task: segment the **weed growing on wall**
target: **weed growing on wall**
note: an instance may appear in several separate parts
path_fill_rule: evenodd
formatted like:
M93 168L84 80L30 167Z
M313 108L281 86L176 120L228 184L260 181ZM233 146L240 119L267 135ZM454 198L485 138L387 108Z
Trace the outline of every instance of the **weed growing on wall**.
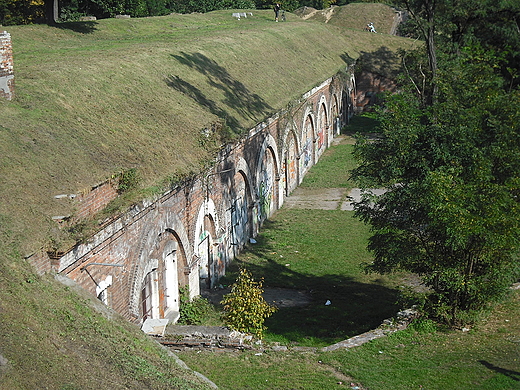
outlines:
M203 323L205 319L209 316L211 311L212 311L212 307L208 300L202 297L198 296L190 300L190 296L188 286L180 288L180 317L177 323L184 325L199 325Z
M247 333L251 333L262 339L264 329L266 329L263 322L276 311L276 307L268 304L263 297L263 282L254 280L252 274L244 268L242 268L235 282L231 287L231 292L225 295L221 302L224 306L224 320L227 325L234 330Z

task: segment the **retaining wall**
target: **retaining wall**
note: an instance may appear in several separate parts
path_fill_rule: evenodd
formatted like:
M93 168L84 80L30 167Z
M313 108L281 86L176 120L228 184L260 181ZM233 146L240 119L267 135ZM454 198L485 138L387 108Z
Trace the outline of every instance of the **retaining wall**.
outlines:
M235 144L226 146L219 155L213 168L154 199L145 200L111 222L86 243L79 244L63 255L45 263L44 254L35 255L29 261L41 271L46 272L50 269L69 277L131 321L141 323L148 318L169 318L175 322L179 314L179 288L188 288L191 296L199 295L203 290L213 288L225 273L227 266L249 240L256 236L263 221L283 205L285 197L298 186L306 173L317 161L352 114L354 107L355 83L352 75L338 74L305 94L288 109L281 112L254 127L245 138ZM111 186L112 182L107 182L82 197L82 202L78 202L79 211L84 215L95 211L89 208L99 200L113 197L116 193L103 190L103 186Z

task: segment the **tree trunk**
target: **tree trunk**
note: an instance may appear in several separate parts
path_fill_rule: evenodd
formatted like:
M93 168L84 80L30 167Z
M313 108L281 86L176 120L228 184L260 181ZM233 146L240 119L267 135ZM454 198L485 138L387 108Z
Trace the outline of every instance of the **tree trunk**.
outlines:
M436 82L437 60L434 40L435 28L435 14L436 0L427 0L425 3L427 23L427 29L426 44L428 56L430 70L432 75L431 85L432 91L426 95L426 104L431 105L435 100L437 93L438 88Z
M54 24L57 22L59 15L59 5L58 0L45 0L45 18L47 23L50 24Z

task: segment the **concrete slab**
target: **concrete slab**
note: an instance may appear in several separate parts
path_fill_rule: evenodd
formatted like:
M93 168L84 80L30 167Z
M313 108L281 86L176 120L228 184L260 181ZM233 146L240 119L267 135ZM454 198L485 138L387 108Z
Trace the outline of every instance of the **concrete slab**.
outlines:
M145 320L141 328L141 330L148 335L159 336L163 337L167 326L169 322L169 319L150 319L150 318Z
M294 190L292 194L285 199L284 207L288 208L307 209L311 209L334 210L339 208L346 196L347 190L343 188L305 188L299 187Z
M348 192L343 188L307 188L297 187L292 194L285 199L284 208L309 209L334 210L338 209L343 210L350 211L354 210L353 203L361 201L362 191L358 188L354 188ZM371 189L369 192L376 195L381 195L387 190L383 189Z

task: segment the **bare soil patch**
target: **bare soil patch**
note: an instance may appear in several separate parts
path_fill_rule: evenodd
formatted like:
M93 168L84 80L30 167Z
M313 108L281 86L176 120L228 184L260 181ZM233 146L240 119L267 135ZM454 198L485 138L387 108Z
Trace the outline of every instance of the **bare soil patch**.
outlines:
M307 291L281 288L264 288L263 298L269 303L279 307L290 307L305 306L311 303L311 296ZM219 304L225 294L230 293L230 288L226 287L204 292L202 296L209 300L212 304Z

